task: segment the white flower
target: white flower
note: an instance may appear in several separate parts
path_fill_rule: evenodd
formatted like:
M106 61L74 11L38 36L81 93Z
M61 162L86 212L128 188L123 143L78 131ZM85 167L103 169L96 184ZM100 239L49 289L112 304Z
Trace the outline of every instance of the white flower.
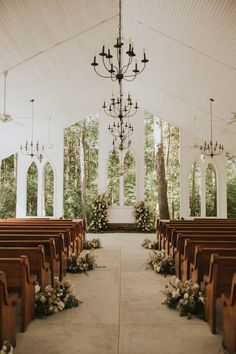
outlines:
M37 284L35 286L35 293L41 292L40 291L41 287Z
M184 298L186 301L189 297L189 294L187 293L184 294Z

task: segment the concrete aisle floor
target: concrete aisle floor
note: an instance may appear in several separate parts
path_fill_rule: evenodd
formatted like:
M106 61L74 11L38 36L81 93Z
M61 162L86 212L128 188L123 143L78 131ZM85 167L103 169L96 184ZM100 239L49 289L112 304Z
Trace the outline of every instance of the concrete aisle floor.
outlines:
M197 319L188 320L178 316L177 312L168 309L160 303L163 297L161 291L169 280L151 271L145 271L145 262L149 251L143 249L140 244L145 234L99 234L104 247L95 251L97 258L97 264L106 267L90 272L88 276L81 274L67 275L73 281L80 298L85 302L77 308L61 312L43 320L35 320L29 326L26 332L17 334L17 346L13 354L149 354L210 354L223 353L220 336L211 334L208 324ZM88 235L89 239L95 235Z

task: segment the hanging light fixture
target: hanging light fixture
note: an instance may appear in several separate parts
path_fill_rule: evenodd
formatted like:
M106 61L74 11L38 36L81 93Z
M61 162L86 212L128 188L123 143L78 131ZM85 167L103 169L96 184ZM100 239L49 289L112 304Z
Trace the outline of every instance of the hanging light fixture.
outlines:
M130 138L134 130L134 129L130 122L129 123L129 118L133 117L137 111L138 107L137 102L134 103L129 93L127 98L124 103L122 88L122 82L119 85L119 97L117 98L112 97L109 105L107 106L105 100L102 107L104 110L105 114L112 118L113 118L113 123L109 124L108 131L112 134L113 138L113 150L119 149L118 150L122 151L129 148L131 144L131 140Z
M200 146L200 150L202 154L206 156L210 156L212 158L215 156L217 156L223 153L224 148L222 144L218 144L217 140L214 145L213 140L213 133L212 124L213 126L212 119L212 103L214 102L214 98L210 98L210 130L211 136L210 141L208 144L205 140L204 145L203 145Z
M123 66L122 61L124 57L122 51L123 46L124 44L122 40L122 34L121 11L121 0L119 0L119 17L118 36L115 42L114 47L116 51L114 55L112 55L110 48L105 49L105 45L102 46L102 50L99 54L101 57L104 70L104 73L100 73L96 70L99 65L95 54L92 64L91 64L94 68L95 72L101 77L105 78L109 78L113 81L118 81L120 83L123 79L127 81L133 81L138 75L142 73L145 68L147 61L145 50L143 54L143 59L141 60L142 68L138 67L137 59L133 60L136 56L134 50L133 45L130 40L126 53L127 55L127 61Z
M27 139L24 148L21 144L20 149L21 151L24 155L29 156L32 158L35 157L41 162L43 158L44 149L44 145L40 146L39 142L38 140L35 144L34 141L34 101L36 100L32 99L30 101L32 105L32 117L31 136L31 142L29 143Z

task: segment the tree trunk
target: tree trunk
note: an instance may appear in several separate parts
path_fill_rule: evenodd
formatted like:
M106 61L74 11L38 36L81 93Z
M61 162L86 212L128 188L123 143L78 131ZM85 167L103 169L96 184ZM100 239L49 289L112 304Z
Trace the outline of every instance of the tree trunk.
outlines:
M80 172L81 188L81 192L82 210L82 215L85 220L85 221L87 225L87 209L86 205L87 203L86 184L86 180L85 161L85 153L84 149L85 143L84 138L84 130L82 129L80 137Z
M162 219L169 219L169 209L168 205L167 188L167 182L165 176L165 165L164 152L163 143L160 143L157 148L156 161L157 184L158 195L159 213L159 217Z

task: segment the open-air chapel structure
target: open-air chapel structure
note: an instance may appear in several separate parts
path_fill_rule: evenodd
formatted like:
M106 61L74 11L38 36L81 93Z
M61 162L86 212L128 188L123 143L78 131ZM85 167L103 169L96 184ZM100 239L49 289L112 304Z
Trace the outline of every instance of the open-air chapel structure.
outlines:
M14 354L68 353L75 354L127 354L232 353L236 352L236 223L236 180L236 0L0 0L0 229L0 346L8 339L14 347ZM34 319L34 285L39 283L42 292L46 285L55 286L54 275L62 281L68 268L68 258L82 255L85 241L95 237L88 232L104 230L88 227L94 223L93 197L108 195L106 223L113 226L112 232L96 235L102 240L102 248L95 251L98 268L87 277L82 274L67 274L83 302L78 307L57 313L43 320ZM175 275L183 282L190 279L204 289L205 321L194 318L188 321L162 304L163 290L170 279L158 274L160 268L145 270L148 254L140 245L149 236L158 242L157 247L175 262ZM140 231L152 231L150 235L133 230L138 221L135 209L142 202L150 203L157 219L156 225ZM32 271L36 252L42 253L46 264ZM165 194L169 214L163 214L161 192ZM22 272L33 277L22 290ZM196 259L201 256L202 261L196 267ZM163 176L164 187L158 189ZM163 145L163 157L158 149ZM21 298L22 309L17 298ZM223 281L227 277L227 287Z

